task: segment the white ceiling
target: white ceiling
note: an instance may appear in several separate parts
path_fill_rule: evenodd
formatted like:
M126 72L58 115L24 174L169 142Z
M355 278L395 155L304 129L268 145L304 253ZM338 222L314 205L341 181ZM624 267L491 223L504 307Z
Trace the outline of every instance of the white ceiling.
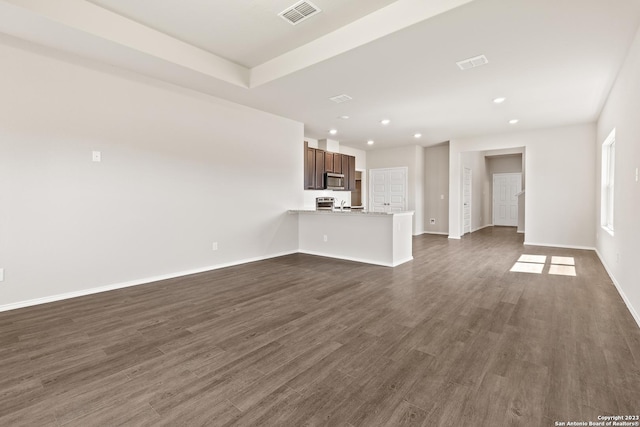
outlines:
M640 23L640 0L396 0L376 0L358 1L312 0L323 12L293 27L275 15L295 1L219 0L68 0L53 3L49 0L0 0L0 32L103 62L304 122L306 137L339 139L343 144L367 150L366 139L375 139L375 148L413 144L430 145L455 138L595 121ZM487 55L488 65L460 72L455 61L482 54ZM354 100L334 105L328 98L345 92ZM502 105L490 101L499 95L508 98ZM393 120L389 126L379 125L382 117ZM326 133L332 127L339 131L333 138ZM521 120L515 125L507 124L512 117ZM419 141L411 136L418 131L423 135ZM349 114L348 121L337 118Z
M89 0L90 2L198 47L247 67L254 67L337 29L391 3L396 0L337 0L310 2L320 8L322 12L309 20L294 26L283 20L278 14L298 0L276 0L268 1L246 0L106 0Z

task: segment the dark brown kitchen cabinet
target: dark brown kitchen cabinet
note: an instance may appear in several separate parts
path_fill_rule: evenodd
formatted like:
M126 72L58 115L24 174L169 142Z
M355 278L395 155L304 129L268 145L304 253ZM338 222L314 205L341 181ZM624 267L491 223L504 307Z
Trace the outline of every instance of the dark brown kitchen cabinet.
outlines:
M308 147L307 143L305 140L304 180L304 189L316 189L316 177L315 173L316 167L316 149Z
M342 161L343 155L338 153L334 153L334 161L333 172L336 173L343 173L342 170Z
M348 156L344 153L342 156L342 172L341 172L344 176L344 189L348 191L354 191L356 188L356 158L353 156Z
M349 162L349 158L352 156L342 155L342 172L341 172L344 176L345 191L346 190L350 190L349 185L350 179ZM354 170L354 174L355 176L355 172Z
M325 172L335 172L334 169L334 159L335 153L325 152L325 156L324 169Z
M356 179L355 160L355 156L348 156L348 179L345 173L345 182L346 190L352 191L356 191Z
M322 150L316 149L315 152L315 189L324 189L324 178L325 156L326 152Z

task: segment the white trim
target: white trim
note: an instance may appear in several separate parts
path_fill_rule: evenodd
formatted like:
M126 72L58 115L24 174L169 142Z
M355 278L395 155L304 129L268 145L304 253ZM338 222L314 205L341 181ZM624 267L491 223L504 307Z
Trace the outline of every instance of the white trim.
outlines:
M448 238L450 239L461 240L461 236L455 236L449 235Z
M517 230L517 233L524 234L525 234L525 231L523 230Z
M447 232L441 232L429 231L424 231L422 234L440 235L444 235L447 236L450 234Z
M339 257L333 254L329 254L317 251L300 250L299 253L311 255L337 259L357 262L375 265L387 267L395 267L399 265L413 260L412 256L394 263L384 263L364 258L344 256Z
M583 250L587 250L596 251L595 247L586 246L568 245L555 244L547 243L537 243L524 241L523 245L535 246L550 247Z
M619 294L623 300L629 311L639 327L640 327L640 314L635 310L630 301L624 292L621 286L614 276L611 270L606 263L603 257L597 249L594 249L599 259L617 290Z
M258 257L240 260L222 264L161 275L155 276L124 282L72 292L60 294L2 305L0 305L0 312L8 311L53 302L115 290L180 277L186 276L219 269L283 256L298 253L298 251L292 251Z

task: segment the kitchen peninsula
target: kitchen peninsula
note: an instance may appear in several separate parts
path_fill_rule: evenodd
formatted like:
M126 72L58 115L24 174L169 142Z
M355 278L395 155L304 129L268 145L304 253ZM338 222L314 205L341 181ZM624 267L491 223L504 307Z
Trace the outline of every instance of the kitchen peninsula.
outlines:
M303 253L392 267L412 260L412 221L413 211L383 213L379 212L327 210L290 210L289 214L298 214L299 251Z

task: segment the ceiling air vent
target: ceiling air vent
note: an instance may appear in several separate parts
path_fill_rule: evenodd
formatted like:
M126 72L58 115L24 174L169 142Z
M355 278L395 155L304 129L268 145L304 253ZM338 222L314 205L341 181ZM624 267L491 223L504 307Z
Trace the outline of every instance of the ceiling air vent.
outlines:
M343 94L341 95L340 95L329 98L332 101L338 104L341 103L354 99L348 95L344 94Z
M488 63L488 61L485 55L481 55L475 57L456 62L456 63L461 70L465 70L477 67L484 65Z
M316 6L308 1L304 0L296 3L278 14L280 16L288 22L295 25L312 16L322 11Z

